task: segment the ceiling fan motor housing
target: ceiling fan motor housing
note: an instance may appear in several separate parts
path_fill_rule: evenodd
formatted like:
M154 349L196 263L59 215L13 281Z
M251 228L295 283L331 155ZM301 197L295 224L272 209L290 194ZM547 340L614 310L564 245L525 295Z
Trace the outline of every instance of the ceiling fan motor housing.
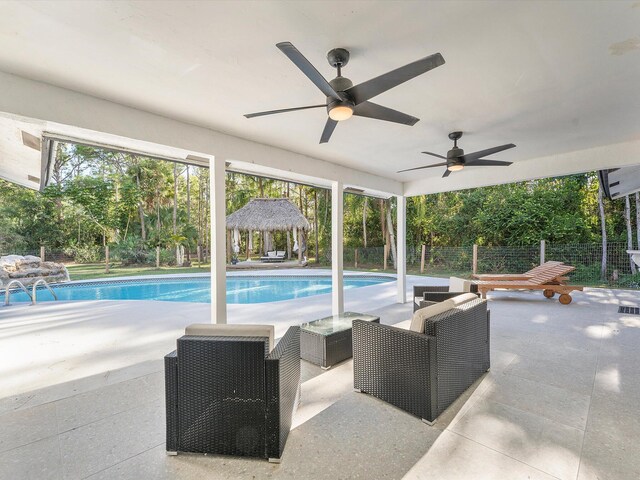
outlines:
M352 87L353 85L352 81L346 77L338 76L330 81L329 83L333 88L340 96L341 100L336 99L331 97L327 97L327 111L330 112L334 108L338 106L344 106L350 108L352 111L355 107L355 103L344 93L347 89Z
M464 162L461 157L464 155L464 150L457 147L455 147L447 152L447 162L448 166L453 165L464 165Z

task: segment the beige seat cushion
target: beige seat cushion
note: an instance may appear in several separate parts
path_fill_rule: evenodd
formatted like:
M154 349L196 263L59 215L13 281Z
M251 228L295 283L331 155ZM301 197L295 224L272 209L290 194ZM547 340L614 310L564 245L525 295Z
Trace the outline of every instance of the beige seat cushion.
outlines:
M449 282L449 292L470 292L472 283L471 281L462 278L456 277L450 277Z
M477 295L473 293L466 293L454 297L450 299L453 302L454 306L458 306L473 300L479 299Z
M242 337L268 337L268 350L271 351L274 346L274 325L268 325L234 324L192 324L185 328L185 335L204 336L214 336L231 337L235 336Z
M415 332L424 333L425 322L432 317L455 307L455 306L451 299L445 301L436 303L427 307L417 310L414 314L411 321L410 330Z
M410 330L411 320L410 318L409 320L405 320L401 322L397 323L393 325L394 327L399 328L405 330Z

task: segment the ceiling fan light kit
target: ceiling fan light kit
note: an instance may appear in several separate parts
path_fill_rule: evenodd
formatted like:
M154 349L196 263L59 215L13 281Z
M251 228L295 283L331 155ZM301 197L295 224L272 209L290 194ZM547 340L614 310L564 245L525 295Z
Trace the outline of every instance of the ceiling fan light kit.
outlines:
M344 104L342 105L337 105L330 108L328 114L331 119L335 121L343 121L348 119L352 117L353 113L353 107Z
M412 126L420 120L416 117L370 102L370 99L445 63L444 59L440 53L433 54L354 86L351 80L342 76L342 68L346 66L349 61L349 51L343 48L335 48L328 52L327 59L330 65L337 70L337 76L328 82L309 61L289 42L281 42L276 45L316 86L326 97L326 104L297 107L246 114L245 117L250 118L315 108L326 107L328 116L325 126L320 139L320 144L328 142L338 122L349 120L353 115Z

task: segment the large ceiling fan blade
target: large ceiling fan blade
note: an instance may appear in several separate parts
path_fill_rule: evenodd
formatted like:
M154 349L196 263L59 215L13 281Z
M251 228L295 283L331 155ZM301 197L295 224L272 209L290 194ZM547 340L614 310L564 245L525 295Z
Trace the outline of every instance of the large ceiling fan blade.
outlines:
M317 108L322 107L326 107L325 103L320 105L315 105L298 107L283 109L268 111L259 112L243 115L247 118L252 118L262 116L289 112L301 110Z
M434 153L426 151L422 152L421 153L433 156L439 158L444 159L446 160L447 158L441 155Z
M476 160L473 160L469 162L467 162L467 165L478 166L508 166L512 164L514 162L486 159L480 159Z
M503 151L517 146L513 144L506 144L504 145L495 147L479 151L464 155L460 157L464 162L468 163L479 158Z
M445 63L444 59L440 53L436 53L396 69L347 89L346 92L354 101L358 105L382 93Z
M338 94L329 83L317 70L297 49L291 42L282 42L275 45L328 97L331 97L337 100L342 100Z
M329 140L338 122L327 117L327 121L320 140L320 143L327 143Z
M383 106L370 102L365 101L356 106L353 114L359 116L392 122L412 126L419 121L419 119L409 115Z
M444 178L448 177L451 173L451 171L447 169L442 176L442 178Z
M429 168L436 167L446 166L448 164L446 162L442 162L444 163L440 163L431 165L417 167L401 170L396 172L396 173L400 173L410 171Z

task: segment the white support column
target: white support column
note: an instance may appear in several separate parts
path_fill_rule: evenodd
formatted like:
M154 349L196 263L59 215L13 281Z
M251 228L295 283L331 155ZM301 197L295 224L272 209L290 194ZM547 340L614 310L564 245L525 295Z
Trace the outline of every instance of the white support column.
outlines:
M332 184L332 283L332 315L342 314L344 310L343 268L343 183L339 181L333 181Z
M406 197L402 196L397 196L397 281L397 298L398 303L406 303Z
M210 195L211 237L211 323L227 324L226 287L226 208L225 185L225 159L212 159L210 161Z

